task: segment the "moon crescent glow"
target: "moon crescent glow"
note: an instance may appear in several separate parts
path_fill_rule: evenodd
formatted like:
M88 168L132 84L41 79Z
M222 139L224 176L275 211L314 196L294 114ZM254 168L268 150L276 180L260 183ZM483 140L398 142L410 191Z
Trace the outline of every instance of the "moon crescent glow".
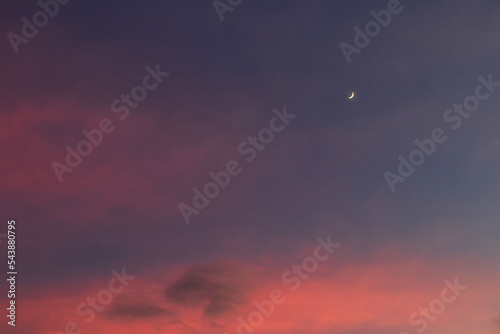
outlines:
M348 99L350 99L354 98L355 94L353 91L351 95Z

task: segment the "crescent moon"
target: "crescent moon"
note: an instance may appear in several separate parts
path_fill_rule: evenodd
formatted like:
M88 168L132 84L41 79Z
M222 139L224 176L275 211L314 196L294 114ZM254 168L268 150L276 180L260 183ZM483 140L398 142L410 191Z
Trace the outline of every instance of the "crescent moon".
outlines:
M355 94L353 91L350 97L347 98L350 99L354 98Z

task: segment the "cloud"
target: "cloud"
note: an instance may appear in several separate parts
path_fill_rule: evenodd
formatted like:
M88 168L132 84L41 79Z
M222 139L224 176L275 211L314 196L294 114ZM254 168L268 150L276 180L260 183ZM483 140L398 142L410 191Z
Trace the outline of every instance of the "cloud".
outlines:
M114 320L142 320L162 317L162 318L173 321L177 321L178 317L175 313L162 306L155 297L155 293L141 292L133 292L119 295L114 299L110 308L107 312L108 317Z
M108 312L108 316L112 318L124 318L139 319L159 317L169 317L175 319L177 318L176 314L172 312L162 308L155 305L143 303L117 303L119 304L114 304Z
M197 308L202 307L204 316L210 318L214 318L225 315L234 311L240 306L244 305L248 299L247 295L250 285L245 277L242 269L233 264L225 263L216 263L201 267L193 267L186 271L184 275L170 285L165 290L165 297L169 300L181 306L186 307Z

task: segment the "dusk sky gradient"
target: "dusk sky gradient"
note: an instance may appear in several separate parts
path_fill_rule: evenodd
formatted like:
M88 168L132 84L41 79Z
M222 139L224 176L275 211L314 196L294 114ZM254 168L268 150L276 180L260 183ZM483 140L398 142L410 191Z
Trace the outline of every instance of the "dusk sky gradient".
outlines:
M404 9L348 64L339 46L342 41L354 45L355 27L362 27L373 18L369 12L387 9L387 0L295 0L243 1L221 21L211 1L175 0L114 1L74 0L60 7L58 13L16 54L6 34L21 34L24 15L30 19L40 8L36 1L3 2L0 23L2 34L0 86L1 218L0 233L7 233L7 219L16 219L17 261L16 328L6 324L7 283L0 284L2 308L0 334L63 334L68 322L75 321L83 334L238 334L238 317L245 319L276 289L283 291L285 299L253 334L417 334L420 327L409 324L409 316L441 296L446 280L468 286L425 330L426 334L500 334L500 134L500 87L455 130L442 118L445 111L474 93L480 76L500 82L500 2L496 0L400 0ZM178 204L193 206L193 188L202 189L211 179L208 173L221 171L234 159L243 171L186 225ZM400 155L407 158L417 147L414 141L430 138L434 128L443 128L448 138L392 193L383 173L397 173ZM76 149L86 130L96 129L103 118L110 118L115 129L60 182L52 166L54 160L65 165L66 145ZM112 102L142 83L148 67L157 67L170 74L123 120L111 108ZM240 143L257 134L284 108L296 117L249 163L238 150ZM134 278L89 322L75 310L83 302L99 293L122 268ZM328 239L341 245L294 289L281 276L315 253L319 239ZM6 239L0 244L3 261L7 261ZM357 94L354 100L346 99L353 90Z

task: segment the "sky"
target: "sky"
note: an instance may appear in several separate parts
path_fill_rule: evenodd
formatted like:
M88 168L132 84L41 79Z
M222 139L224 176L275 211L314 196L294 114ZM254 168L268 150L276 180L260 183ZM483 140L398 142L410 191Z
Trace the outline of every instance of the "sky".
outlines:
M411 0L265 1L231 0L210 1L177 0L111 1L5 1L0 16L1 45L0 52L0 172L0 245L2 257L7 262L8 228L15 225L15 297L7 297L12 286L2 279L0 298L3 311L0 333L41 334L306 334L500 334L499 250L500 122L500 2L496 0ZM15 321L7 316L13 300L15 304Z

